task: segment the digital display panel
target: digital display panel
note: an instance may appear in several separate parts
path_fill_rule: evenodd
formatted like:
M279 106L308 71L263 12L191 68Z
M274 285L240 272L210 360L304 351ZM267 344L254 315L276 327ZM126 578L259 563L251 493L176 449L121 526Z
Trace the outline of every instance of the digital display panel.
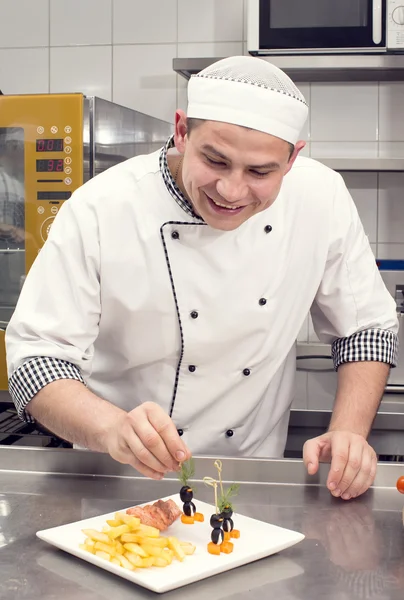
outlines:
M72 193L71 192L57 191L41 191L37 192L37 200L66 200L70 198Z
M41 160L36 160L36 172L63 172L64 166L64 159L43 159Z
M51 151L55 152L63 151L63 139L57 139L51 138L53 139L36 139L36 151L39 152L51 152Z

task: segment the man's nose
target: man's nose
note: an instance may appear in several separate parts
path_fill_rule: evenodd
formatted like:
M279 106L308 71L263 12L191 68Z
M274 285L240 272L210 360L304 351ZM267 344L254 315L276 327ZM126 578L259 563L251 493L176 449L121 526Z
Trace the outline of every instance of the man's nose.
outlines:
M230 203L236 203L246 198L248 194L248 186L247 186L242 173L234 172L221 177L217 182L217 191L223 199Z

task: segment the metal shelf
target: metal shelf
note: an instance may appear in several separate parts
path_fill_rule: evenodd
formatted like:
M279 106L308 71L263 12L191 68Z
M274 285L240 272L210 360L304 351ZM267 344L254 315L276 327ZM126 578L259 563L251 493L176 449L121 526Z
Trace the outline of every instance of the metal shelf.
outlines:
M404 158L326 158L313 158L336 171L371 171L394 172L404 172Z
M268 61L282 69L296 82L331 82L354 81L358 82L375 81L404 81L404 54L384 55L358 55L309 55L283 56L273 55L259 58ZM207 57L203 58L173 58L173 70L187 79L192 75L220 59L219 57Z

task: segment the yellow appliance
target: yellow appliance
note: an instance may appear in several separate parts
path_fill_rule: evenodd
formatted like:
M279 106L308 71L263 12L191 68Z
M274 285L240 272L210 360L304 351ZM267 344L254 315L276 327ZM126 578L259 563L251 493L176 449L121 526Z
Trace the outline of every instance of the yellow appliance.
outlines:
M53 221L60 207L83 182L109 167L133 156L151 152L162 146L173 130L173 125L144 114L95 97L87 97L80 94L34 95L0 96L0 393L8 388L4 340L5 329L15 307L25 276L46 240Z

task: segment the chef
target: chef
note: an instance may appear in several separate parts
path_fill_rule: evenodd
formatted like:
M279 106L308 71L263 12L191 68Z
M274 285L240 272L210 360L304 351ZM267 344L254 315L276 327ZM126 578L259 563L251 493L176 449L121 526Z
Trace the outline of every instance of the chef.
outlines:
M319 461L332 461L327 484L332 494L346 499L360 495L372 484L376 469L376 454L366 441L398 349L395 303L384 287L352 199L340 175L317 162L298 156L306 144L298 139L308 113L306 101L287 75L266 61L250 57L233 57L218 61L189 80L187 112L175 112L175 134L159 152L127 160L85 183L60 210L46 243L30 271L6 335L10 391L22 420L36 421L76 445L103 452L151 477L160 478L192 454L220 456L282 457L284 451L294 387L295 340L310 308L316 332L324 342L332 343L334 363L338 373L338 391L328 432L304 444L304 461L310 474L317 472Z

